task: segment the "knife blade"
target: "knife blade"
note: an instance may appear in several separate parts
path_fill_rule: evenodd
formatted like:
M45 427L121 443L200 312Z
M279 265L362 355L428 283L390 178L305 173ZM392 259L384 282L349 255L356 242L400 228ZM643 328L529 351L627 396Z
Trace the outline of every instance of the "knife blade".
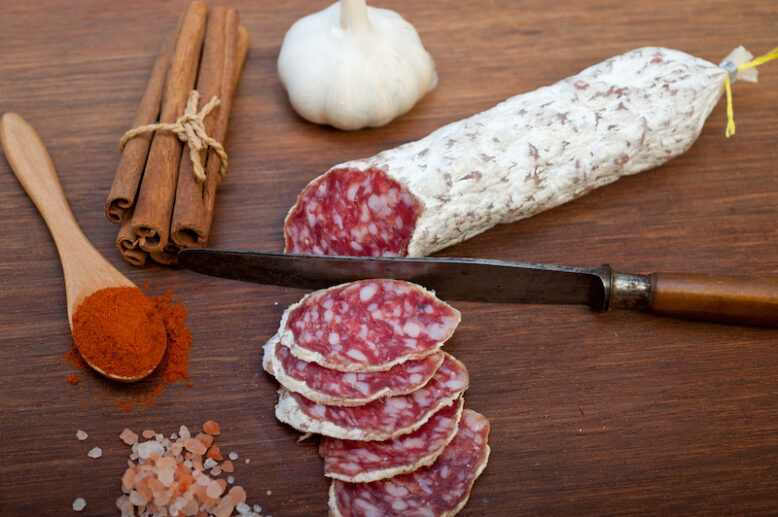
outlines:
M471 258L430 257L416 258L329 256L196 248L180 250L177 258L180 266L210 276L304 289L318 289L352 281L373 278L389 278L409 281L431 289L443 300L463 300L498 303L557 304L585 304L598 311L620 308L643 310L662 315L722 322L778 327L778 278L741 275L721 275L658 273L647 275L615 272L606 264L596 268L576 267Z

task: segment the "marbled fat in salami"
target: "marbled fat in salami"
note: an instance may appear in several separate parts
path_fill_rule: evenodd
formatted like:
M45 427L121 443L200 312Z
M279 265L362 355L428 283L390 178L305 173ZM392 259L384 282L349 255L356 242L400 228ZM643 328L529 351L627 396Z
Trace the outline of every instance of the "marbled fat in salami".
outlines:
M435 297L433 293L415 284L396 280L363 280L317 291L308 295L285 311L281 321L279 332L281 343L289 348L294 356L335 370L365 372L386 370L407 360L420 359L437 351L453 333L462 318L458 311Z
M461 396L454 404L443 408L433 415L422 427L411 433L387 441L365 441L345 440L323 437L320 443L319 452L324 460L325 476L350 482L370 482L414 471L421 467L432 464L456 434L463 407L464 400Z
M294 243L294 247L287 247L289 252L338 255L379 256L403 256L406 249L398 249L398 243L405 243L411 239L415 221L421 212L421 205L406 188L377 168L369 168L365 170L344 169L318 185L317 190L307 197L304 207L290 214L285 225L288 243Z
M463 508L467 501L474 482L486 466L490 450L488 444L489 423L485 417L471 410L465 410L459 424L459 429L455 437L431 466L421 468L411 473L368 483L349 483L338 480L332 482L329 493L330 515L336 517L377 517L401 515L407 517L446 517L455 515Z
M368 158L339 164L307 185L285 219L286 252L338 255L387 256L424 256L469 238L497 224L519 220L568 201L624 176L653 168L685 152L698 137L703 124L723 92L727 71L716 65L676 50L649 46L610 58L558 83L508 99L489 110L438 129L426 137Z
M281 385L289 390L300 394L314 402L331 405L348 406L363 405L383 397L408 394L424 386L432 377L444 360L443 353L437 352L418 360L411 360L394 366L387 370L375 372L343 372L326 368L315 363L306 362L293 356L290 350L276 338L266 342L263 363L266 370L275 376Z
M381 399L361 406L345 407L318 404L283 388L279 392L279 401L275 409L276 418L302 432L312 432L336 438L351 440L387 440L414 431L426 423L438 410L453 403L468 388L469 380L465 366L450 355L444 352L445 359L431 380L423 387L409 394Z

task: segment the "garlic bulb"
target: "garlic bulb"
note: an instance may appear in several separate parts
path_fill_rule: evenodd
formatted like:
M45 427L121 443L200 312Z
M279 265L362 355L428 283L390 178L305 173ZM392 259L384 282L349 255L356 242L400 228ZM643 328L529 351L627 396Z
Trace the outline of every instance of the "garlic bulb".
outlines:
M382 126L409 110L426 93L434 88L437 82L433 59L423 47L415 28L394 11L365 6L365 0L342 0L325 9L302 18L293 24L285 36L278 59L278 72L294 108L300 116L314 123L331 125L337 128L347 130Z

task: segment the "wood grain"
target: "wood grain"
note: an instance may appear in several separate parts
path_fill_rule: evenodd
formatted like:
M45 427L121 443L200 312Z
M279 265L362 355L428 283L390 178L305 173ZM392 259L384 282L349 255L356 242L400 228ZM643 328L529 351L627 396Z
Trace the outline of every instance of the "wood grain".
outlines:
M64 285L55 247L43 222L4 160L0 164L0 317L0 453L0 515L67 515L76 496L88 500L83 515L114 515L127 450L116 437L124 427L169 432L213 418L222 424L221 449L252 460L236 465L235 479L248 490L249 502L276 516L326 515L326 484L314 440L296 444L297 433L273 419L276 383L260 370L260 345L275 332L283 308L303 296L303 291L219 280L153 265L137 269L126 264L114 247L116 227L104 220L103 204L119 159L116 143L131 122L163 38L173 30L186 1L96 2L92 0L0 0L0 111L17 111L35 127L49 150L76 218L97 249L139 286L147 282L152 295L171 287L190 312L192 386L170 385L151 406L123 412L114 402L145 386L116 386L94 375L83 375L79 386L67 386L62 358L69 344ZM778 407L776 330L684 321L625 311L597 314L584 308L461 303L463 322L447 349L468 366L471 380L465 404L490 418L492 457L462 515L775 515L778 511ZM711 0L566 1L550 6L547 1L376 1L372 5L393 8L414 24L436 63L440 84L411 111L383 128L347 133L305 123L291 109L275 72L276 60L285 31L299 17L326 6L318 2L225 1L252 33L251 49L233 103L227 145L231 170L221 185L209 244L218 247L281 251L283 218L304 184L331 166L419 138L440 126L488 108L509 96L549 84L613 55L644 45L667 45L716 63L741 43L757 54L777 46L778 6L773 0L738 2ZM758 83L734 85L736 137L724 139L725 107L719 103L690 151L660 168L615 182L580 199L524 221L497 227L441 254L596 267L606 261L619 271L778 275L778 145L778 64L765 64ZM92 446L102 446L105 455L96 461L85 456ZM91 435L85 443L74 438L79 427Z

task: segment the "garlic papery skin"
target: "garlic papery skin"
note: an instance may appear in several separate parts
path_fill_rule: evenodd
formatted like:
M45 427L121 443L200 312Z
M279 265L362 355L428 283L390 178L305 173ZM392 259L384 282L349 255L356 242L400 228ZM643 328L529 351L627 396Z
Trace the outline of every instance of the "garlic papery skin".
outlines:
M286 34L278 57L278 73L295 111L306 120L319 124L328 124L340 129L349 130L383 126L396 117L409 111L420 98L437 85L437 78L432 57L424 48L414 27L394 11L366 6L364 0L342 0L325 9L302 18L293 24Z

